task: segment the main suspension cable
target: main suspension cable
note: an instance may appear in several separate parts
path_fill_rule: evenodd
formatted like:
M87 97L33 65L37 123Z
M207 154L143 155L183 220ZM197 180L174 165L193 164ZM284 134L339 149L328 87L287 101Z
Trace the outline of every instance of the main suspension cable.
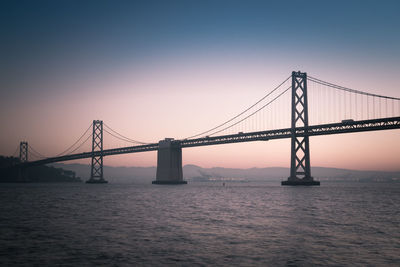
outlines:
M127 137L119 133L114 130L109 126L105 123L103 123L105 127L114 133L117 134L115 135L109 132L105 129L104 130L109 134L121 140L132 143L145 144L149 144L149 143L138 141ZM119 136L115 136L117 135L118 135Z
M272 103L276 100L281 96L286 93L290 88L291 90L291 86L290 85L287 89L282 92L269 102L258 109L244 118L237 122L225 128L215 132L209 135L213 135L219 133L232 127L238 124L243 121L252 116Z
M400 98L386 96L369 93L362 91L349 88L338 85L315 78L309 75L307 79L318 84L327 86L340 90L346 91L351 93L355 93L363 95L388 99L396 100L400 100Z
M110 132L106 129L104 129L105 132L118 139L119 140L120 140L131 143L136 143L138 142L133 142L129 140L124 139L116 135L115 135L111 132Z
M266 95L259 100L254 104L248 108L232 118L217 126L213 128L203 132L186 138L187 139L189 139L204 135L221 127L225 125L239 117L251 109L262 101L273 93L277 90L286 82L292 77L290 76L287 78L280 84L271 91Z
M17 146L15 151L12 155L12 157L16 157L18 155L18 151L20 147L18 146Z
M73 153L81 147L88 141L90 137L93 137L91 135L87 135L89 136L77 147L73 150L69 152L70 153L65 155L69 155Z
M86 135L89 130L93 125L93 123L90 124L90 125L84 133L80 136L78 140L65 150L64 151L60 153L55 156L56 157L66 154L68 154L67 152L73 147ZM75 151L76 151L76 149L71 152L68 153L70 154ZM83 143L78 147L78 148L82 146ZM87 140L87 138L84 142L84 144ZM90 134L89 137L91 136Z
M32 146L28 144L28 146L31 151L32 154L32 151L34 155L40 158L46 158L48 157L44 155L35 150Z

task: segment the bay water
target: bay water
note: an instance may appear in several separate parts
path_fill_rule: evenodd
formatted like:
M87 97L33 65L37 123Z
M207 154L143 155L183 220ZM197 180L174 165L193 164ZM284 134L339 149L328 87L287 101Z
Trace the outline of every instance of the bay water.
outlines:
M121 183L99 184L69 183L37 184L0 184L0 266L216 266L400 266L400 183L356 183L322 182L320 187L299 187L281 186L279 182L224 182L209 182L190 182L186 185L165 186L148 183Z

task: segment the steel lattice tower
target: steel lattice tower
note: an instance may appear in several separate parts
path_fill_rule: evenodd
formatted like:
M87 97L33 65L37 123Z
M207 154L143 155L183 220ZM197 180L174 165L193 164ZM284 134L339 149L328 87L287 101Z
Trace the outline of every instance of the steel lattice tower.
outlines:
M26 141L22 141L21 143L20 141L20 151L19 158L21 163L27 162L28 160L28 143Z
M89 183L107 183L103 176L103 121L99 120L93 120L92 146L91 169L91 174L90 179L86 182Z
M20 153L19 155L20 163L27 163L28 161L28 142L24 141L23 141L21 142L20 143ZM17 180L19 181L23 181L24 182L29 180L28 176L28 172L26 168L21 166L19 166L18 169L18 176Z
M299 72L292 72L292 100L291 123L291 161L290 176L287 181L283 181L281 185L319 185L319 181L315 181L311 175L310 164L309 138L308 131L308 108L307 85L307 74Z

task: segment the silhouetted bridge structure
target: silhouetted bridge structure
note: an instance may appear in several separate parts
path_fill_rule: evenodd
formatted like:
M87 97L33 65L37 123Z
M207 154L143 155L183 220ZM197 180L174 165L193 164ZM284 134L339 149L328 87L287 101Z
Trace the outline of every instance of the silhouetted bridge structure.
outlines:
M309 136L315 136L372 131L398 129L400 128L400 98L391 97L368 93L347 88L323 81L313 77L308 78L306 73L292 72L291 76L255 104L238 115L218 126L207 131L185 139L177 140L170 138L157 142L109 149L103 149L103 121L94 120L92 126L92 150L87 152L49 157L33 161L28 161L28 142L20 142L20 158L22 167L27 167L72 160L91 158L91 177L87 182L92 183L105 183L103 172L103 157L113 155L151 151L158 151L157 170L156 180L152 183L167 184L187 183L183 180L182 167L182 148L257 141L291 138L291 172L287 181L282 182L283 185L319 185L319 181L314 181L310 169ZM283 111L277 110L278 114L290 110L290 127L256 131L242 131L232 134L218 135L219 133L232 129L258 115L263 110L275 103L291 89L290 100L292 108L284 107ZM338 122L309 125L307 80L316 85L317 96L331 98L321 104L321 100L317 99L316 104L322 108L329 111L321 117L330 117L332 121L341 116L340 112L344 111L344 118ZM122 140L138 142L121 135L110 128L107 133ZM333 89L340 92L338 97L333 96L332 91L323 93L324 87ZM291 85L280 93L279 89L287 82L291 78ZM380 117L365 119L347 119L352 116L359 117ZM332 115L330 108L340 110L336 115ZM262 104L268 97L272 98L266 104ZM276 119L277 115L272 114L272 120ZM259 122L267 119L258 117ZM384 106L382 111L382 100ZM251 112L251 108L256 110ZM246 115L247 111L251 115Z

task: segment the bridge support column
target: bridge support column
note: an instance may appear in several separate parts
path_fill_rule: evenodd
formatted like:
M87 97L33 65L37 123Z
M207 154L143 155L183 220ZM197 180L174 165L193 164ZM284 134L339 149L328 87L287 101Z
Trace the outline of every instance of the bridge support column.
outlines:
M181 146L180 141L175 141L171 138L167 138L159 142L158 154L157 163L157 169L156 180L151 183L156 184L186 184L187 182L183 180L182 163L182 150Z
M103 183L107 183L103 176L103 121L98 120L94 120L93 123L92 146L91 169L91 174L90 178L86 183L96 184Z
M290 176L287 181L282 181L282 185L320 185L320 181L315 181L311 175L310 164L309 139L308 130L308 109L307 86L307 74L299 72L292 72L292 101L291 124L291 163Z

